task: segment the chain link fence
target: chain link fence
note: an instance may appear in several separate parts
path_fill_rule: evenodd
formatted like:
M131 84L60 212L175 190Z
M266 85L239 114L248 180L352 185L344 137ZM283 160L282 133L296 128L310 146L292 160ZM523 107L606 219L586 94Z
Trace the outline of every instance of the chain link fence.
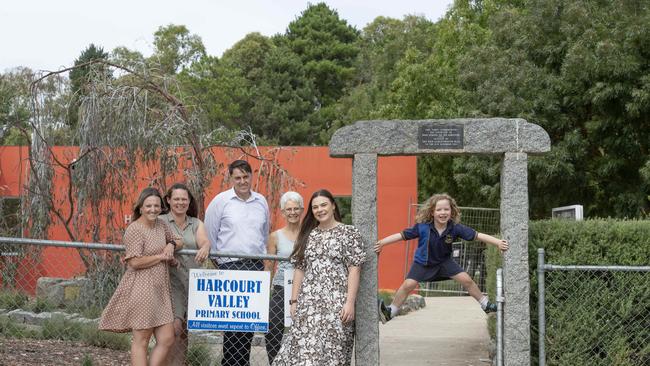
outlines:
M453 256L454 260L469 274L479 287L483 293L487 293L486 284L486 280L487 276L485 255L486 245L479 241L461 241L452 243ZM474 229L478 232L495 235L500 231L500 213L499 209L469 207L460 207L462 216L461 223ZM424 296L463 296L468 294L460 284L453 280L446 280L437 282L426 282L420 284L420 293ZM413 225L415 214L420 205L412 205L410 224ZM407 243L408 249L417 247L417 241L413 240ZM409 267L412 260L412 255L407 257Z
M122 260L124 247L120 245L81 243L9 238L0 238L0 364L113 365L130 365L130 335L106 332L97 330L98 318L111 297L125 269ZM279 349L284 333L284 292L282 286L273 286L270 300L268 333L242 333L207 331L188 331L186 365L268 365ZM287 258L267 255L257 257L240 255L235 253L225 253L219 256L237 257L242 259L218 266L224 270L263 270L263 259L282 261ZM194 257L196 250L181 250L178 255ZM41 273L57 273L56 277L43 277ZM215 268L207 260L203 268Z
M553 265L544 263L544 249L538 249L538 333L539 365L605 366L614 365L650 365L650 267Z

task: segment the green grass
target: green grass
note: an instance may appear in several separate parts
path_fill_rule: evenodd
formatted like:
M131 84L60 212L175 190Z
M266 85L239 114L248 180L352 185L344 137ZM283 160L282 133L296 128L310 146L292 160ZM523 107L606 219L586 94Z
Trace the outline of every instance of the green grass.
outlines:
M92 357L86 354L83 359L82 362L82 366L92 366L94 365Z
M378 297L383 300L384 304L388 305L392 303L392 300L396 291L392 290L380 289L378 292Z
M210 366L212 363L212 356L210 350L208 346L204 344L190 344L187 355L187 364L191 366Z

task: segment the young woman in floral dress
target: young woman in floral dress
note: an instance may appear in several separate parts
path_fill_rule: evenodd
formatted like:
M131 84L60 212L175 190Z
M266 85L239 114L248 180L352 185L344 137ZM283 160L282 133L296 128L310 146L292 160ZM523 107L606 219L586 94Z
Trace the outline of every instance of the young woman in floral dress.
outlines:
M365 259L365 250L361 235L355 227L341 223L339 210L331 193L326 190L319 190L313 194L307 207L308 211L303 221L291 259L294 269L292 296L290 301L293 324L290 332L284 339L280 350L273 363L274 366L285 366L350 365L354 338L354 325L355 303L359 285L361 265Z

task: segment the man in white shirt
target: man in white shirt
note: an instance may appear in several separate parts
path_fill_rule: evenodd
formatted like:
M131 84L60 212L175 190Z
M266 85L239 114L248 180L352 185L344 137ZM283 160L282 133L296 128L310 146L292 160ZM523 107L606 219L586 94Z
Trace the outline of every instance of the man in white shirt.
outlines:
M266 248L270 225L270 220L268 204L264 196L251 190L252 169L249 163L243 160L235 160L229 166L229 175L232 188L217 195L208 206L205 217L205 225L211 246L211 252L230 252L249 255L266 254ZM253 333L249 332L224 332L222 366L249 366L250 349ZM263 260L220 257L212 260L216 267L227 270L264 270Z

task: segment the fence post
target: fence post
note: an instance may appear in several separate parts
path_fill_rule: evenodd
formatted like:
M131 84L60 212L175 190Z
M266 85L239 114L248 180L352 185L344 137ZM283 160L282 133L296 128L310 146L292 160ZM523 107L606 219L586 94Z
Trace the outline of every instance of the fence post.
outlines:
M497 339L496 344L496 366L503 366L503 304L504 300L503 293L503 287L502 268L498 268L496 274L496 295L497 307L496 330L496 335Z
M538 248L538 261L537 265L538 283L538 331L539 363L538 361L539 366L545 366L545 295L545 250L542 248Z

